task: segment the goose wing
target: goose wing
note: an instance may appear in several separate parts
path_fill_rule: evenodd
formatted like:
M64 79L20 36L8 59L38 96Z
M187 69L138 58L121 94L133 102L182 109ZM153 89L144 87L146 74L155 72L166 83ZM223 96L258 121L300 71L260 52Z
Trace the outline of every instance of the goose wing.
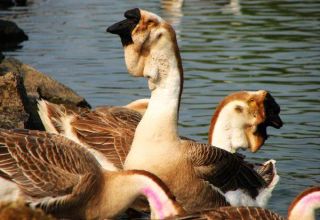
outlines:
M89 148L91 148L99 152L110 161L118 168L122 168L126 157L130 149L133 139L136 127L141 119L141 115L135 111L121 107L100 107L95 110L76 116L74 120L72 120L71 125L74 133L80 141L82 143Z
M195 219L200 220L207 220L209 219L222 220L247 219L253 219L274 220L282 220L286 219L277 214L269 210L258 207L234 207L226 206L228 207L223 207L211 210L203 211L199 213L192 214L182 217L176 219L181 220L191 220Z
M70 210L76 210L83 205L96 194L102 179L102 174L99 165L92 155L79 145L61 136L50 134L44 132L23 130L6 130L0 129L0 176L5 175L4 177L16 183L24 195L32 202L44 209L50 213L58 213L70 212Z
M222 149L205 144L198 143L193 141L188 141L188 156L194 168L197 175L205 180L210 182L213 186L217 187L224 192L236 190L241 189L249 193L254 199L258 194L259 189L266 186L266 183L263 179L252 167L252 166L245 162L243 158L226 151Z

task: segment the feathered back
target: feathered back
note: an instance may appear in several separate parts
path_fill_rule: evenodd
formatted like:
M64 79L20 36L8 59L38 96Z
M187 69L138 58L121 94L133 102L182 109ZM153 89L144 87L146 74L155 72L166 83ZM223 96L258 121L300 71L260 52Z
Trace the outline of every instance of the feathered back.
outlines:
M82 207L93 197L98 193L100 189L99 185L102 180L102 175L100 166L92 155L79 145L61 136L38 131L22 130L4 130L0 129L0 176L5 175L4 177L14 182L18 185L22 192L29 200L34 201L34 205L39 206L47 212L59 217L59 212L66 216L83 216L83 211Z

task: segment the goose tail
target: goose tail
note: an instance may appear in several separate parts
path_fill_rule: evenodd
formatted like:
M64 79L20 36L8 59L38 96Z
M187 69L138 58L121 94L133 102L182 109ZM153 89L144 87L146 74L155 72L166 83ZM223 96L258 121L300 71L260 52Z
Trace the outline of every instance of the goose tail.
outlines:
M38 113L43 124L47 132L56 134L63 133L64 127L64 122L67 118L68 117L66 109L63 105L59 105L51 103L42 99L43 100L38 100Z
M277 170L275 165L276 161L274 160L269 160L267 161L256 169L257 173L259 173L261 176L265 181L267 185L267 187L269 187L273 185L277 184L277 182L275 183L276 180L278 176L277 174Z
M265 207L272 194L273 191L280 179L279 175L277 174L277 170L275 165L276 161L271 159L271 160L266 161L265 163L260 166L256 168L257 173L259 173L266 183L266 187L260 190L260 191L256 199L257 203L260 207Z

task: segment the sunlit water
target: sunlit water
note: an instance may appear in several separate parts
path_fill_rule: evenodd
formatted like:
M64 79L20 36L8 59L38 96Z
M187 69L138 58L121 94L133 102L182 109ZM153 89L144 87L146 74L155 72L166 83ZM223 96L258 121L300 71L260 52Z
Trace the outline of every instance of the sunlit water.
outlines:
M147 0L135 1L78 0L48 1L36 0L27 7L18 7L0 12L0 17L13 20L27 32L30 40L23 43L23 49L4 53L8 57L15 57L54 77L84 96L93 106L105 104L123 105L133 100L150 96L145 79L131 78L126 72L123 59L123 52L119 37L105 33L106 27L123 18L122 13L129 8L138 7L153 11L173 23L177 32L185 73L185 83L180 116L180 134L206 142L208 125L215 106L225 96L234 91L266 89L270 91L281 106L281 116L286 125L281 130L269 129L270 137L264 147L256 154L246 153L250 159L261 162L271 158L276 159L281 181L275 190L268 207L284 215L290 202L301 190L309 186L319 185L320 179L320 20L320 1L251 1L186 0L181 9L170 9L160 2Z

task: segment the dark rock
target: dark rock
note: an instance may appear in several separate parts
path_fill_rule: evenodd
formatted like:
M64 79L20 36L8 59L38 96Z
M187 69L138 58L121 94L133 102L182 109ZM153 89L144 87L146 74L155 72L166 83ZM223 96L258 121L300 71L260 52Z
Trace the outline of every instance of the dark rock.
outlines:
M2 53L0 50L0 64L1 62L5 57Z
M8 129L13 128L25 128L29 118L29 114L26 112L25 107L28 103L27 95L24 87L22 78L18 73L8 72L0 77L0 127Z
M14 0L15 4L15 5L20 6L26 6L27 4L27 0Z
M28 37L23 30L18 27L14 22L4 20L0 20L0 49L5 50L12 48L14 48L23 41L28 40Z
M0 0L0 8L5 8L15 6L26 6L27 2L27 0Z
M25 107L28 114L30 114L30 118L26 126L26 128L42 130L43 128L42 124L37 112L37 99L42 98L54 103L61 104L78 107L91 108L91 107L85 99L74 92L74 91L50 77L40 72L28 65L24 64L17 60L12 58L4 59L0 65L0 76L7 72L14 72L19 74L23 79L23 83L27 93L28 101Z

